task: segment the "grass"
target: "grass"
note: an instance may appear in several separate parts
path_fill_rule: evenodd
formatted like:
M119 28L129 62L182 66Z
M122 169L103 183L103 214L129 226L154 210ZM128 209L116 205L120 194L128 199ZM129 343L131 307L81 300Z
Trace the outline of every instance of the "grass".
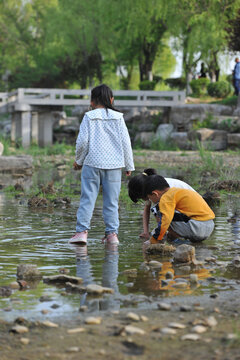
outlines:
M237 101L238 97L235 95L231 95L233 96L228 96L227 98L219 100L212 101L211 103L214 104L219 104L224 105L235 106L237 105Z

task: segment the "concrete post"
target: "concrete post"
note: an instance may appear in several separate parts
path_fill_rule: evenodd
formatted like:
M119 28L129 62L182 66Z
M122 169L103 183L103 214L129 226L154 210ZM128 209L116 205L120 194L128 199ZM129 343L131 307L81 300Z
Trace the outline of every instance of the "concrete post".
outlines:
M39 144L39 127L38 112L32 112L32 118L31 116L32 124L32 142L37 145Z
M31 115L30 111L26 111L22 112L18 111L12 114L11 138L11 140L15 142L19 139L21 139L21 142L23 147L27 147L30 145L31 137Z
M53 129L52 131L53 123L53 117L51 112L40 112L38 115L39 133L38 142L39 146L43 147L48 145L52 145L53 139Z

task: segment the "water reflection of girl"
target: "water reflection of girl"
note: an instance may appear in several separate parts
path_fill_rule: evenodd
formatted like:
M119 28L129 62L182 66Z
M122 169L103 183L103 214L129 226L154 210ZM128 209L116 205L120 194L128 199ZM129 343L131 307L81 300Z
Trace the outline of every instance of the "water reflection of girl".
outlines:
M118 277L118 257L119 259L118 246L116 245L107 243L105 246L105 254L102 269L102 286L107 287L114 289L114 295L109 295L104 299L95 299L91 301L87 301L87 292L82 294L80 300L80 306L85 305L94 305L96 307L95 310L104 310L119 307L115 301L115 295L119 292L118 287L117 281ZM80 246L75 245L74 249L76 253L76 275L82 278L84 286L95 283L93 276L93 272L92 267L90 262L90 258L88 254L86 245Z

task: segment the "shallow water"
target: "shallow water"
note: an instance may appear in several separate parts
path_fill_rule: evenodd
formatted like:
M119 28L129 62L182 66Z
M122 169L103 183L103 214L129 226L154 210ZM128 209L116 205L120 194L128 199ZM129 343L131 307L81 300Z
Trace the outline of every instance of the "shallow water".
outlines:
M200 280L199 288L175 289L176 278L188 278L190 272L172 268L171 257L152 256L147 258L161 261L163 266L161 271L144 272L140 266L146 258L142 250L142 243L138 236L142 228L141 212L142 204L125 207L122 203L120 207L120 229L119 234L120 244L118 249L107 248L101 243L101 239L104 234L104 227L101 214L101 198L97 203L93 218L87 247L69 246L68 240L74 232L78 201L72 203L68 208L35 209L27 207L27 199L22 198L16 199L0 192L0 286L8 284L16 280L16 273L17 265L22 263L36 264L43 275L48 276L58 274L61 267L70 270L70 275L83 277L84 284L95 283L115 289L114 295L109 295L99 298L92 298L84 294L78 294L66 293L64 287L60 288L45 284L41 281L31 284L30 289L20 291L15 289L9 298L0 297L0 317L9 320L15 319L19 315L32 319L62 319L76 316L81 305L87 305L89 311L102 310L116 310L122 307L135 306L147 306L149 302L158 300L164 297L190 294L210 294L219 291L229 290L229 286L233 285L232 279L237 278L236 273L226 268L226 264L231 261L234 255L240 252L240 207L239 196L226 196L222 205L214 209L216 214L215 229L211 237L203 243L196 246L196 255L199 260L212 256L217 258L215 264L208 263L203 269L195 270ZM175 279L167 285L162 283L167 271L172 271ZM126 276L122 272L127 269L137 269L137 274L133 276ZM206 279L214 276L216 280L214 284ZM42 315L41 310L49 310L47 315ZM50 301L41 301L43 296ZM152 228L156 224L152 218Z

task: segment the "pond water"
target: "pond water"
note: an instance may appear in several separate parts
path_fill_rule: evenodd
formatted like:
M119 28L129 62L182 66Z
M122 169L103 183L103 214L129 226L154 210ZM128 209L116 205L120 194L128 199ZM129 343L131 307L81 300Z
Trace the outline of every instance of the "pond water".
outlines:
M225 196L222 204L214 209L216 214L215 229L211 237L203 243L196 246L196 255L199 260L213 256L216 260L215 264L208 262L201 270L195 270L200 280L200 286L196 288L177 289L173 286L179 278L189 278L189 273L172 268L171 257L151 256L147 258L161 261L163 266L161 271L154 271L146 272L140 267L146 257L142 250L142 242L138 236L142 229L142 215L143 205L139 204L130 206L120 205L120 227L119 234L120 244L118 248L107 248L101 242L104 232L104 226L101 213L101 197L97 202L93 218L87 247L69 245L68 240L75 231L76 212L78 205L78 201L73 202L68 208L28 208L27 199L23 197L16 199L0 192L0 286L7 285L16 280L17 264L36 264L43 275L48 276L58 274L60 268L68 269L70 275L83 277L84 284L93 283L114 288L114 294L96 298L91 297L84 294L66 293L64 287L58 288L40 281L31 285L27 290L14 290L10 297L0 297L0 318L12 320L19 316L31 319L62 319L77 316L80 305L87 305L89 312L101 310L116 310L123 307L134 306L146 307L152 302L167 297L196 294L209 294L229 289L234 282L235 273L227 268L226 264L231 261L234 255L240 252L240 204L238 196ZM174 280L167 285L163 281L168 270L174 273ZM126 269L137 269L137 273L133 276L122 274ZM214 284L208 280L211 276L216 278ZM47 309L47 316L41 313ZM152 228L156 224L152 218Z

